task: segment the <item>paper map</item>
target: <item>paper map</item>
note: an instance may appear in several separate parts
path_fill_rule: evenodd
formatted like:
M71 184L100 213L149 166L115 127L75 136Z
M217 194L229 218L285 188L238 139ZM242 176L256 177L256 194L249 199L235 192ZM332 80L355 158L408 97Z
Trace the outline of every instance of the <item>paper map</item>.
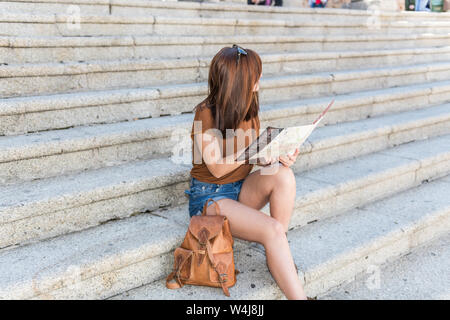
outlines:
M323 118L328 110L334 102L334 98L326 108L311 125L307 125L283 128L267 127L259 137L249 146L246 149L236 160L246 160L251 163L257 163L258 159L267 159L271 157L276 157L290 153L303 144Z

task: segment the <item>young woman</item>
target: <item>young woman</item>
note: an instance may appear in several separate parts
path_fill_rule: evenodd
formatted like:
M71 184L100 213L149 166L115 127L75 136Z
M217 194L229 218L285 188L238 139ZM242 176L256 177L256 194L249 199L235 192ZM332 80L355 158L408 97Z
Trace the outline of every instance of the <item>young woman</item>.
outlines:
M265 248L267 264L272 275L287 299L306 299L290 250L286 234L293 209L296 192L296 182L291 166L296 160L299 150L290 155L267 159L264 164L270 164L271 171L267 174L267 167L262 167L250 173L254 165L234 160L259 134L260 124L258 115L259 107L259 81L262 74L262 63L258 54L252 50L234 46L221 48L211 61L208 80L209 92L208 97L195 107L195 115L191 136L193 143L190 189L185 191L189 196L189 216L201 214L204 203L209 197L217 201L221 214L228 218L232 235L237 238L262 244ZM259 211L270 201L270 216ZM207 208L207 214L217 214L212 201Z

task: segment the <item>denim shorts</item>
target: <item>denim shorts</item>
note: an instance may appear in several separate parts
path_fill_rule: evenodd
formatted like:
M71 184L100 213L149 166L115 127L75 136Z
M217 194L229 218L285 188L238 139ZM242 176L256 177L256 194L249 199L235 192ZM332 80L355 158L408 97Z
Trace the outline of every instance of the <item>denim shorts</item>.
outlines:
M201 215L205 202L210 198L216 201L222 199L227 198L232 199L237 201L244 179L226 184L219 184L202 182L192 177L191 176L190 184L190 188L185 190L185 192L189 197L189 213L190 217L197 215ZM212 201L208 205L214 204Z

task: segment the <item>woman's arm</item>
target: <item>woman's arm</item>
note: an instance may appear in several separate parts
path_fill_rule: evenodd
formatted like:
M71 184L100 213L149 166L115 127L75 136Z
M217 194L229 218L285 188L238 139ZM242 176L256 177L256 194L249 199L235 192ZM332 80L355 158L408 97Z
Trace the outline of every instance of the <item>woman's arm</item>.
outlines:
M216 136L206 133L196 134L194 140L197 146L201 145L201 153L203 159L208 169L214 177L219 178L234 170L244 164L245 160L238 161L234 160L246 149L243 148L232 154L226 157L223 157L219 142ZM200 150L198 147L197 150Z

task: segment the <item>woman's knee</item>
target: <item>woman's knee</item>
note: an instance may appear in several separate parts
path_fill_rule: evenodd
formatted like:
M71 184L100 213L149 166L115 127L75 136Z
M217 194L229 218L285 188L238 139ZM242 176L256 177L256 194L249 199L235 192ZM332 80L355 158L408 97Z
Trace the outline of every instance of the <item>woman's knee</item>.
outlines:
M268 226L265 230L264 239L265 244L268 242L270 242L285 236L285 229L282 223L275 219L271 217L269 217L269 221Z
M281 164L275 176L276 182L279 186L281 185L287 187L291 187L295 188L296 183L294 171L289 167L286 167L282 165Z

